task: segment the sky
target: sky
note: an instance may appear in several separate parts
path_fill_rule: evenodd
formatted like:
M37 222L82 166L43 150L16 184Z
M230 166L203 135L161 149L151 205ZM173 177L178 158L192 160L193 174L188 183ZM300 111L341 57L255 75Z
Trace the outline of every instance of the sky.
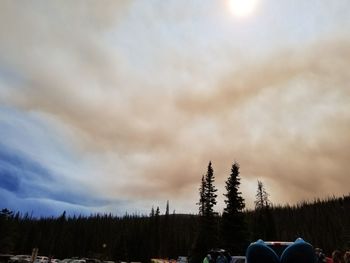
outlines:
M69 214L109 213L120 215L127 213L148 214L153 206L164 212L167 200L175 213L197 213L200 181L210 160L213 164L218 197L216 211L221 212L224 206L225 182L234 161L240 164L241 189L247 208L253 208L258 180L262 181L274 204L295 204L302 201L349 194L350 120L350 2L346 0L257 0L252 13L238 17L230 8L230 0L206 0L92 1L1 0L0 5L0 207L40 216L56 216L65 211Z

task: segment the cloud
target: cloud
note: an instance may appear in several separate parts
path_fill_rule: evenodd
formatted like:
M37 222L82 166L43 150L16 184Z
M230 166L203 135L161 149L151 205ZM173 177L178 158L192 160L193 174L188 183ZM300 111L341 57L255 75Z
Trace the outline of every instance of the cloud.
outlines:
M105 195L94 195L94 191L89 182L89 174L87 169L71 149L65 145L69 140L69 136L63 132L62 127L58 127L48 119L44 119L39 115L20 112L11 108L0 108L0 133L2 139L0 145L0 187L3 197L0 203L0 207L7 207L12 209L19 208L23 211L34 211L36 215L44 215L46 211L55 211L59 214L64 210L71 211L77 214L81 212L105 211L103 207L108 207L118 214L124 212L125 202Z
M221 183L228 174L231 162L235 160L241 162L242 176L248 178L264 178L273 184L272 197L278 202L296 202L302 196L306 198L329 195L335 192L343 195L348 191L343 183L349 181L346 160L349 153L346 149L349 144L347 137L349 116L347 101L349 97L347 86L349 79L347 72L350 53L348 40L334 40L314 44L303 50L296 50L289 53L285 52L259 63L253 63L223 79L218 85L209 92L186 92L165 103L171 104L175 101L174 112L165 119L171 139L159 150L151 150L149 154L157 161L149 163L144 170L143 176L151 178L154 183L145 187L140 186L135 192L141 195L154 195L155 189L162 189L161 194L170 193L175 196L178 191L184 190L188 194L196 188L208 161L212 160L218 172L218 179ZM154 136L161 134L154 125ZM285 194L286 184L290 190Z
M106 205L110 201L103 200L99 197L93 197L83 191L77 187L73 189L66 186L67 182L60 181L60 176L49 170L18 151L14 151L1 144L0 157L0 175L1 179L0 184L0 188L1 188L14 194L19 198L26 199L31 198L56 201L68 204L89 207ZM70 183L74 183L75 179L72 179Z
M60 216L65 210L68 215L89 215L95 212L101 211L101 209L96 208L89 206L88 207L76 204L69 203L57 201L57 200L41 198L21 198L17 195L13 193L0 188L0 197L1 201L0 203L1 207L5 207L10 209L13 211L18 211L22 213L27 213L35 217Z
M348 182L347 163L349 144L348 72L350 57L349 36L324 35L313 42L294 48L278 46L275 51L253 60L238 54L241 50L219 38L221 29L214 33L201 23L192 25L193 35L183 33L191 19L177 27L180 17L153 16L154 10L150 7L139 22L131 9L136 3L123 2L62 4L37 2L34 6L24 7L10 1L2 4L0 20L1 43L0 58L0 103L25 114L39 114L42 122L47 123L56 129L64 127L67 134L56 134L62 140L48 146L38 156L51 155L53 160L62 159L64 177L73 179L66 186L83 182L93 190L93 194L101 197L103 207L105 200L145 200L149 205L151 201L171 199L174 205L193 212L201 176L205 173L208 162L212 159L218 185L222 191L233 160L240 163L242 176L249 187L242 184L246 197L251 203L251 185L259 178L266 182L274 202L295 202L303 198L347 193ZM24 175L16 176L19 168L11 166L11 176L2 182L3 188L12 193L17 192ZM82 206L85 195L67 195L65 200L58 198L59 194L47 197L57 201L79 200L75 203ZM34 133L42 134L32 125L27 128ZM41 165L49 163L50 168L54 161L46 159ZM6 155L6 165L10 167L11 158ZM57 145L61 145L63 149L55 151ZM205 15L196 17L200 22Z
M38 164L20 156L14 154L7 150L5 146L1 144L0 156L0 160L1 168L0 173L2 180L0 186L5 189L11 191L20 195L26 195L28 190L34 186L38 189L40 184L45 184L52 179L50 174L48 171ZM30 189L34 192L37 191L34 189ZM33 186L30 184L34 183Z

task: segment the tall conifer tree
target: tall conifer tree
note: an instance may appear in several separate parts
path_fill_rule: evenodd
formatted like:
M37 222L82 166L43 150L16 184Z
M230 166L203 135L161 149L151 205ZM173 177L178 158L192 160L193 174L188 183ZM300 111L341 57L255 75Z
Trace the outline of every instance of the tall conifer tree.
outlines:
M270 206L271 204L270 200L269 199L269 195L266 191L264 186L262 182L258 180L258 187L256 195L255 206L256 209L262 209Z
M231 169L231 173L226 183L226 194L223 195L227 198L225 199L226 206L223 211L221 229L222 242L224 247L234 254L243 254L244 252L247 241L247 228L243 211L245 207L244 198L243 200L242 194L239 190L240 183L239 170L239 163L234 163Z
M199 189L199 193L200 197L199 202L196 204L199 205L199 215L204 215L205 207L205 194L206 184L205 179L203 174L201 181L201 185Z
M199 189L200 200L197 204L199 205L199 213L200 215L198 229L196 240L192 249L192 262L200 262L208 251L209 249L217 247L218 243L217 228L217 221L216 212L214 211L214 207L217 203L216 199L217 195L216 194L217 190L214 184L215 180L214 172L212 167L212 163L209 162L207 171L206 175L202 177L201 185Z
M255 203L255 210L253 230L253 234L255 239L273 240L276 239L276 229L275 222L274 218L272 214L272 204L269 199L269 195L266 190L262 182L258 180L258 186Z
M227 192L224 195L226 198L225 202L226 206L224 209L224 214L232 214L242 212L245 207L245 203L242 194L239 190L240 182L239 169L239 165L236 161L232 166L231 170L231 174L226 182L226 184L225 188Z
M208 218L210 217L214 217L216 213L214 211L214 207L217 203L216 199L217 195L216 196L217 189L216 189L214 184L215 178L214 173L211 162L209 162L207 173L205 177L205 181L204 202L205 205L204 210L204 216Z

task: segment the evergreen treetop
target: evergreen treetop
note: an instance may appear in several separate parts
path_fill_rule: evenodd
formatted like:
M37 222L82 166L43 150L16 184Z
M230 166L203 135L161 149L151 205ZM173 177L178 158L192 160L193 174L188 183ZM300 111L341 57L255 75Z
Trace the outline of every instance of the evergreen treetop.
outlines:
M244 197L243 199L242 194L239 190L240 183L239 170L239 165L236 161L232 166L231 170L231 174L226 182L226 184L225 188L227 192L223 195L226 197L225 204L226 202L226 206L224 209L224 213L232 214L235 213L240 212L245 208Z
M245 206L244 200L242 194L239 190L240 183L239 170L239 165L236 161L232 166L230 174L226 182L226 195L224 193L226 206L223 213L222 217L221 226L221 240L223 247L232 253L239 254L244 253L248 238L248 233L244 215L243 210Z
M217 191L214 184L215 177L214 174L211 161L210 160L208 167L207 173L205 177L205 184L204 199L205 197L204 203L205 207L204 208L204 216L209 217L213 216L217 213L214 212L214 207L217 203L216 199L217 195L215 194Z
M199 189L199 193L200 197L199 202L196 204L199 205L199 215L204 215L205 207L205 196L206 184L205 179L203 174L201 181L201 185Z
M271 206L271 203L269 199L269 195L265 189L265 188L262 182L258 180L258 186L255 203L255 209L258 209L267 208Z

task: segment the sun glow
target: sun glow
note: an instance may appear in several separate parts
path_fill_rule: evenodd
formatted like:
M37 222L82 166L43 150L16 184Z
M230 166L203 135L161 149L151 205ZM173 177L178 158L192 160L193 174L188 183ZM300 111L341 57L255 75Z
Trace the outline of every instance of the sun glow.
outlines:
M230 10L234 16L239 17L246 17L252 15L258 3L258 0L227 0L230 2L228 2Z

